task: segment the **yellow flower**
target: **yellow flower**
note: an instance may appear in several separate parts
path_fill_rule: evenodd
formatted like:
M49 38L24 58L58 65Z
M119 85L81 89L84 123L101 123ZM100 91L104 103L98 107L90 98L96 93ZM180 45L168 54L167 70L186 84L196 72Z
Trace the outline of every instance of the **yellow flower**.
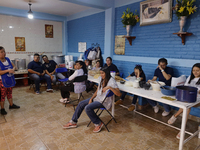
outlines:
M128 14L125 16L128 18L130 18L130 15Z
M138 17L137 21L138 23L140 19Z
M197 11L191 7L187 7L187 9L189 13L189 15L193 13L195 12L193 11Z
M121 18L124 19L125 15L124 13Z
M190 6L190 1L188 1L187 4L187 6Z
M181 8L177 11L180 13L182 13L184 11L185 7L186 6L182 7L179 7Z

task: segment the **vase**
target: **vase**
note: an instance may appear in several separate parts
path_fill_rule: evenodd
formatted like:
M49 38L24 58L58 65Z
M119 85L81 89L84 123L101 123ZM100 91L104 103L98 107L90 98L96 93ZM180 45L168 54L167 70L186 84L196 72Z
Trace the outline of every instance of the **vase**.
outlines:
M179 33L182 33L183 32L183 28L186 22L186 18L188 17L185 16L181 16L179 21L180 29Z
M130 33L131 25L126 25L127 36L130 36Z

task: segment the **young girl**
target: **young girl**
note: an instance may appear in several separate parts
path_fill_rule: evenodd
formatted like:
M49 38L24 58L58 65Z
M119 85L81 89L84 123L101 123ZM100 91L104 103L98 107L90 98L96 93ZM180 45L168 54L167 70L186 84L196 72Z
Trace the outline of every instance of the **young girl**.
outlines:
M142 69L142 66L140 65L136 65L134 69L134 72L129 75L128 77L132 76L136 76L136 78L140 81L146 81L146 77ZM137 101L138 96L136 95L135 94L132 101L132 105L128 108L128 111L133 111L135 109L135 105ZM119 100L114 104L116 105L123 104L123 101L127 93L126 92L122 92L122 96L121 96L120 100Z
M94 132L99 132L101 129L103 125L99 118L94 111L95 109L104 107L107 109L109 109L110 108L112 104L113 98L112 96L107 98L103 104L102 103L109 89L110 90L116 95L119 96L121 96L121 94L117 85L117 84L113 78L111 77L110 72L107 68L102 68L100 71L101 76L99 78L99 84L98 88L92 97L87 99L80 102L76 108L75 113L74 113L72 118L67 124L62 127L65 128L73 128L77 127L77 122L83 110L85 109L86 113L92 122L94 123L95 127L93 131Z
M197 63L193 65L192 69L191 74L187 79L184 85L186 86L190 86L198 88L198 94L200 94L200 63ZM176 120L179 115L183 112L183 109L180 108L176 114L171 117L168 121L168 124L173 124ZM180 139L180 132L179 132L176 137L176 138ZM188 120L188 116L189 114L191 109L188 110L187 118Z
M0 101L1 109L1 113L2 115L6 115L7 113L4 108L5 97L7 96L7 98L9 102L10 106L9 105L9 109L16 109L20 108L20 107L14 104L13 105L12 92L12 86L10 87L5 88L2 82L2 80L3 78L5 82L6 81L10 83L12 83L11 79L12 80L14 81L14 77L10 77L13 76L15 66L14 65L10 60L9 58L5 57L6 55L4 47L0 46L0 83L1 97Z
M79 91L85 91L86 89L85 81L81 82L77 82L76 84L76 82L72 84L69 86L62 86L60 90L61 90L61 94L62 98L61 97L60 102L65 103L69 102L70 91L73 92L77 93ZM74 73L69 77L69 80L73 80L74 78L78 76L87 75L87 71L85 63L82 61L77 61L76 63L76 67L75 67L76 69Z

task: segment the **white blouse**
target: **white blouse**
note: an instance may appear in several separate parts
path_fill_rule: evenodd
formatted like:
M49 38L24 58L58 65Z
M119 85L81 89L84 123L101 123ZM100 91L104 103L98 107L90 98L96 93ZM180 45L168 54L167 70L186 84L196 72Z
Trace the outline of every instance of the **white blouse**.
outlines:
M84 73L83 69L77 69L79 70L75 70L75 71L69 78L69 80L73 80L75 77L84 75Z
M187 82L190 80L190 76L189 76L186 81L184 85L186 86L190 86L198 88L198 92L200 89L200 85L196 85L197 82L200 78L200 77L198 78L196 78L192 79L190 83Z
M99 86L98 87L97 95L94 99L94 101L98 101L98 102L102 103L104 99L105 98L108 91L107 89L105 92L102 92L102 85L100 89L100 86ZM103 106L107 109L109 109L111 107L113 99L113 96L107 98L106 99L103 104ZM118 88L118 86L114 78L111 77L107 84L107 86L109 86L113 88ZM99 84L97 85L101 85L100 84L102 78L100 77L98 78L99 82L98 82Z

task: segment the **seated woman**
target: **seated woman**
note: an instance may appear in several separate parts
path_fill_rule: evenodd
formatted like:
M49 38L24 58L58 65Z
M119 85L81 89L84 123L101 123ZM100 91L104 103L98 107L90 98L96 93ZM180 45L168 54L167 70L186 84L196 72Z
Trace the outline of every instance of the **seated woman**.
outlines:
M95 127L93 131L94 132L99 132L101 129L103 125L99 118L94 111L94 109L100 108L104 108L108 109L110 108L112 104L113 98L112 96L107 98L103 104L102 103L109 89L110 90L116 95L119 96L121 96L121 94L117 85L116 80L111 77L110 72L107 68L102 68L100 71L101 76L99 78L99 84L98 88L91 98L89 98L80 102L76 108L75 113L74 113L72 118L67 124L62 127L65 128L73 128L77 127L77 123L80 116L83 110L85 109L86 113L92 122L94 123Z
M69 102L70 91L73 92L78 93L78 91L85 91L86 89L85 81L81 82L76 82L78 83L74 82L73 84L70 84L70 86L63 86L60 88L61 92L61 93L62 99L61 97L60 102L65 103ZM74 77L85 75L87 75L87 71L85 63L82 61L76 61L76 67L75 65L76 70L75 71L69 78L69 80L72 80L76 78Z
M129 75L128 77L132 76L136 76L137 79L141 81L146 81L146 77L143 70L142 71L142 66L140 65L136 65L134 69L134 72ZM136 95L133 96L132 104L128 109L128 111L133 111L135 109L135 105L137 101L138 96ZM114 104L116 105L123 104L123 101L127 93L126 92L122 92L122 96L121 96L120 100L119 100Z
M187 79L184 85L186 86L190 86L198 88L198 94L200 94L200 63L197 63L193 65L192 69L191 74ZM179 115L183 112L183 109L180 108L176 114L171 117L168 121L168 124L173 124L176 120ZM190 108L187 112L187 120L189 115L191 109ZM180 139L180 132L179 132L176 137L178 139ZM193 107L197 107L200 105L196 105Z
M97 71L101 69L100 60L97 60L96 62L96 66L91 69Z

